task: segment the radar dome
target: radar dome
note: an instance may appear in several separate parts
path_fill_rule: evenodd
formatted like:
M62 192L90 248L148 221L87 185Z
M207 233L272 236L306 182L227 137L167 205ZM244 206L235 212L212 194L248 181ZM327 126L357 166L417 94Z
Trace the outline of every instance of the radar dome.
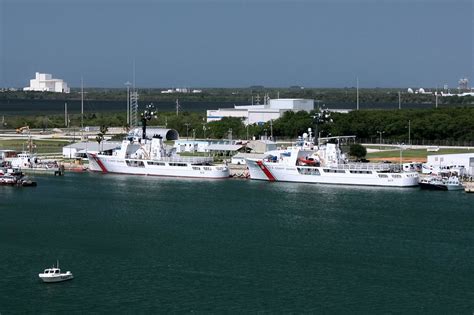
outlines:
M407 92L411 94L415 93L414 92L412 88L408 88Z

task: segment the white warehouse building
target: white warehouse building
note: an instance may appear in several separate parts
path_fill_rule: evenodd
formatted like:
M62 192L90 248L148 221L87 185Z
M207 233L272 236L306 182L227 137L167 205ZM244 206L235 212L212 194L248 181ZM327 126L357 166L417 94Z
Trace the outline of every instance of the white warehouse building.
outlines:
M237 117L242 118L245 125L254 124L259 124L280 118L285 111L306 111L308 112L314 109L314 100L310 99L270 99L268 104L260 105L256 105L234 106L234 108L226 108L214 110L207 110L207 122L217 121L225 117Z
M51 74L43 73L36 72L35 79L30 79L30 86L24 88L23 91L32 91L53 92L66 93L70 93L70 89L67 84L67 83L60 79L53 78Z
M458 175L474 176L474 153L466 153L462 154L454 154L432 155L427 155L427 162L423 164L422 171L424 173L432 173L437 174L441 172L457 172L462 173Z

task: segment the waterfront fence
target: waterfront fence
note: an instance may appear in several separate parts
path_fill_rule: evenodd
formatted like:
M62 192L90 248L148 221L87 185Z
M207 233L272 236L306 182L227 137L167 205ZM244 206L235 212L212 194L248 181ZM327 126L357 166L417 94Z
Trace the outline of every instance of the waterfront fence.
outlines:
M450 139L446 140L419 139L411 139L410 144L407 138L405 141L398 139L383 138L380 144L380 137L372 137L370 138L356 138L354 143L360 143L378 145L396 145L402 143L405 145L422 146L443 146L470 147L474 147L474 139L469 141L465 140L454 140ZM282 137L274 137L274 141L278 143L295 143L297 139Z
M447 146L470 147L474 147L474 140L470 141L462 140L442 140L420 139L411 139L410 143L408 143L408 140L404 141L400 141L399 139L382 139L382 143L380 143L380 138L369 138L355 139L360 143L364 143L378 145L396 145L402 142L404 145L423 146Z

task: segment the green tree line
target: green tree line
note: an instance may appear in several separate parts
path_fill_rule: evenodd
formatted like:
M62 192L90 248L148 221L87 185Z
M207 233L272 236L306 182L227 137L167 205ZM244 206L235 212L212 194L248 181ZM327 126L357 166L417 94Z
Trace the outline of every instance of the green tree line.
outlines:
M212 138L218 139L227 138L231 132L233 139L245 139L273 133L273 137L280 138L293 139L303 134L310 127L322 136L331 136L354 135L360 139L372 139L376 142L381 133L384 139L390 139L394 141L407 142L409 136L413 140L441 140L474 141L474 107L458 107L454 108L384 110L366 110L352 111L348 113L331 113L321 118L321 112L317 110L310 112L287 112L279 119L259 125L255 124L246 126L240 118L223 118L222 120L208 123L204 114L193 112L184 112L177 114L170 112L159 112L157 118L150 120L149 125L162 126L178 130L181 137ZM9 117L7 123L9 128L16 128L27 125L31 128L41 128L45 129L65 127L64 117L60 115L19 116ZM89 113L84 115L84 126L126 127L126 118L124 113L105 113ZM78 128L81 124L81 114L70 115L69 125Z
M355 104L357 92L355 87L339 88L268 88L257 86L246 88L203 88L201 93L179 93L161 94L162 89L155 88L143 89L138 89L140 102L154 102L158 101L173 102L178 98L184 102L215 102L243 104L250 104L257 101L257 95L262 105L265 94L272 98L307 98L317 100L318 105L329 104ZM435 104L435 95L408 93L405 89L383 88L365 88L359 90L360 104L398 104L398 95L400 91L402 104ZM9 100L59 100L63 101L74 100L80 100L80 89L74 87L69 94L48 92L20 91L6 91L0 93L0 104ZM126 104L127 92L126 88L85 88L85 96L87 100L122 101ZM461 97L452 96L450 97L439 97L437 102L441 105L474 105L474 97L470 96Z

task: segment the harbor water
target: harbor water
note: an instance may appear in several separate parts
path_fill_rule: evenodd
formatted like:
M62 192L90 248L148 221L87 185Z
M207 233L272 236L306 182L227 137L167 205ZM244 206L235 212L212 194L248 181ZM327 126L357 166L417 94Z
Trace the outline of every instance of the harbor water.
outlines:
M132 313L165 312L234 312L429 313L473 313L474 305L474 195L461 192L422 191L418 189L332 186L240 180L208 180L69 173L62 177L36 176L37 187L0 187L0 314L84 312ZM47 285L39 280L38 274L58 260L63 271L72 270L75 280Z

